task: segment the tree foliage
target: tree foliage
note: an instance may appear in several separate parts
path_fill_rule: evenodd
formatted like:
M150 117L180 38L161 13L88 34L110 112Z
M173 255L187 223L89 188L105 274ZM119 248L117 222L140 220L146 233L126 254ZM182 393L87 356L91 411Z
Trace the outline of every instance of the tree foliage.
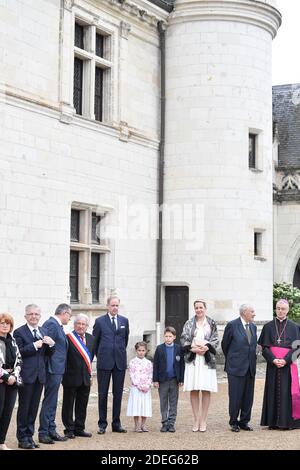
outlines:
M288 318L294 321L300 322L300 290L292 285L284 282L280 283L275 283L273 289L273 301L274 315L275 313L276 305L277 301L281 299L285 299L289 302L290 308Z

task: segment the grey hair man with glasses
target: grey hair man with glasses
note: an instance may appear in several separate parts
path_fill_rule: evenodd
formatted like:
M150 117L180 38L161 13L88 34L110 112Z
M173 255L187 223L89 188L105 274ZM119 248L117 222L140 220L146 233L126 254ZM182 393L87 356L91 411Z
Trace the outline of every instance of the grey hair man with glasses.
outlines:
M19 399L19 403L17 415L17 436L19 448L26 449L33 449L39 446L33 439L35 423L43 387L46 381L46 358L54 352L54 341L47 333L45 329L39 326L41 315L40 307L35 304L26 305L25 313L26 324L16 329L14 335L22 357L22 365L21 374L23 386L18 388Z

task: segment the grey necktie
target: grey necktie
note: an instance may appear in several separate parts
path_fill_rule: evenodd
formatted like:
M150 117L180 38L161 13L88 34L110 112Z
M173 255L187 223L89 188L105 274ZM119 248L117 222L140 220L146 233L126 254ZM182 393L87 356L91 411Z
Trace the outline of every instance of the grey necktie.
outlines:
M115 317L112 317L112 327L115 334L116 331L116 326Z
M251 332L249 323L246 323L245 328L246 328L246 332L249 344L250 344L251 340Z

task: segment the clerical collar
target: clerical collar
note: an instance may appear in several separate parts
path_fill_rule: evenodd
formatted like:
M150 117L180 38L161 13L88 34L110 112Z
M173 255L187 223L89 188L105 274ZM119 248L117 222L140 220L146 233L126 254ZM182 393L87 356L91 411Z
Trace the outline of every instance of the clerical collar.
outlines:
M281 323L285 321L286 319L287 321L287 317L283 318L285 319L279 319L277 316L276 319L277 320Z

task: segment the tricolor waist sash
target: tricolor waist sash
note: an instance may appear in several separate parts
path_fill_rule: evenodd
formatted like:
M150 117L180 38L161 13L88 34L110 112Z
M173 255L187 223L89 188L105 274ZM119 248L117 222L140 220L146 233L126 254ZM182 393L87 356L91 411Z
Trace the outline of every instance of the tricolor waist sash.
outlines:
M70 340L78 351L82 357L88 369L90 377L92 375L91 360L90 352L89 351L84 343L80 339L78 334L74 331L71 331L73 332L67 334Z
M299 387L298 368L296 363L292 362L290 366L291 380L291 384L292 406L292 415L293 419L300 419L300 392ZM272 346L270 350L276 359L283 359L290 350L291 349L283 348Z

